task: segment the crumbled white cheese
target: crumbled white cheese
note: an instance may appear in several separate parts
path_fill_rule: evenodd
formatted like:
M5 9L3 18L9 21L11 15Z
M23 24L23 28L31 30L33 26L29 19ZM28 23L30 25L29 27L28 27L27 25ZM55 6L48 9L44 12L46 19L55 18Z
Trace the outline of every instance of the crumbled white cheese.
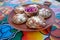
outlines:
M21 7L16 7L16 9L23 10L24 10L24 7L20 6Z
M26 16L25 18L24 14L17 14L17 20L19 21L23 20L21 21L26 21Z
M32 17L32 19L36 20L34 21L41 23L39 24L43 23L43 20L41 18L34 16L36 17Z
M37 7L39 5L34 4L32 5L28 5L32 7Z
M45 18L46 16L46 18L50 16L51 14L50 10L46 9L47 8L43 8L39 10L39 15Z

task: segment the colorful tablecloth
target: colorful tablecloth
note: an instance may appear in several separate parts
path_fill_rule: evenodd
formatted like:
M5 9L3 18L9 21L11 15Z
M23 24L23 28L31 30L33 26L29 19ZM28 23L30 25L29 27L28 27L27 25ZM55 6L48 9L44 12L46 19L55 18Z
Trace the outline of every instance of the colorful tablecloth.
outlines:
M3 4L1 2L0 5L0 40L48 40L49 39L54 40L54 39L51 34L52 33L44 34L42 33L44 32L29 32L16 30L16 29L12 27L14 26L11 26L8 22L8 16L15 7L17 6L25 3L25 4L34 3L38 3L43 4L44 2L45 1L47 0L21 0L20 1L18 0L5 0ZM49 7L55 12L56 15L54 16L59 19L60 19L60 3L57 1L53 0L52 2L52 0L48 0L46 1L49 1L53 4ZM53 25L51 29L53 31L55 31L56 30L58 26L54 25ZM60 31L56 31L59 32L60 32ZM58 38L57 36L56 38ZM60 38L58 39L60 40ZM45 31L45 33L46 33L46 32ZM60 35L60 34L59 33L59 35Z

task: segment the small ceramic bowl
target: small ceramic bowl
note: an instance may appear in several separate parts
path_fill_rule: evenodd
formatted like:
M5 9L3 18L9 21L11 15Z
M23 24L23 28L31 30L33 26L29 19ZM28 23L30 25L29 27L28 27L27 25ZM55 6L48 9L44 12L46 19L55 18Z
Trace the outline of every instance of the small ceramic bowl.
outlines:
M46 24L48 24L44 27L35 29L31 29L27 27L26 22L20 25L14 24L11 19L13 16L14 14L15 16L15 12L13 10L9 16L8 20L9 24L10 24L15 28L22 31L40 31L45 30L49 28L51 28L54 23L55 17L55 13L51 10L53 9L51 9L47 6L46 5L36 4L40 6L40 9L43 8L49 9L51 11L51 15L48 19L44 19L46 20ZM37 12L37 11L39 8L34 7L34 10L33 12L30 13L30 12L25 11L26 14L30 14L28 15L32 17L31 14L32 13L32 14L35 12ZM24 4L26 5L22 5L22 6L30 8L30 7L28 6L32 4ZM37 10L35 11L35 10L36 8ZM33 10L33 9L29 9L32 10ZM26 10L26 9L25 8L25 10ZM35 15L36 14L34 14L34 15ZM29 18L30 18L30 17L29 16ZM37 18L36 17L36 19L37 19Z

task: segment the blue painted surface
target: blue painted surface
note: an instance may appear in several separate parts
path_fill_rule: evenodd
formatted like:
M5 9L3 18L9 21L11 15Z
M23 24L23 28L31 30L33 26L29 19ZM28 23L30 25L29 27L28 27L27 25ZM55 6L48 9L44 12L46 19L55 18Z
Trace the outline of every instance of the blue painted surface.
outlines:
M1 38L2 34L0 31L0 36Z
M2 38L9 38L10 34L11 35L13 34L9 31L8 31L4 33L3 32Z
M10 30L9 26L3 29L1 29L2 33L6 32Z
M60 13L57 13L56 16L56 18L60 20Z
M52 31L53 31L57 29L57 27L56 26L52 26L51 32Z
M9 6L13 8L18 5L16 4L12 4L8 2L7 2L2 5L4 6Z

